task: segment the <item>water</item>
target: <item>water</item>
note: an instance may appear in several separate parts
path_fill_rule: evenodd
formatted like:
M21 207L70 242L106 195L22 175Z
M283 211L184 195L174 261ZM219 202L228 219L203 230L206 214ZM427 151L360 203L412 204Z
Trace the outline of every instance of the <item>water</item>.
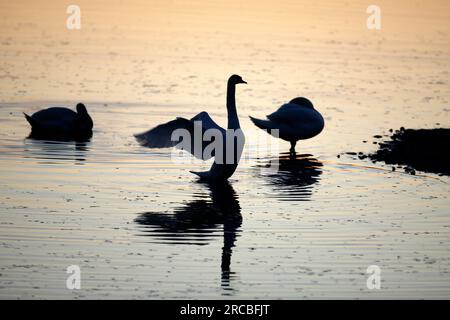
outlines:
M390 167L338 153L376 151L373 136L401 126L416 128L449 127L450 6L446 1L426 2L380 2L383 18L382 31L367 31L365 2L342 3L288 1L276 4L266 1L239 3L158 1L106 2L77 1L82 11L82 30L70 31L65 28L65 6L42 0L31 4L21 1L0 3L0 124L0 298L288 298L450 298L450 263L449 178L419 172L415 177ZM205 109L222 125L226 124L225 86L228 75L238 73L250 84L237 87L238 112L247 138L246 157L228 184L215 187L199 183L189 170L207 169L208 164L172 162L170 150L150 150L139 146L132 135L178 116L190 117ZM306 95L325 116L326 126L322 135L297 145L298 155L294 162L287 159L288 143L280 142L273 151L264 146L247 115L261 117L295 96ZM45 106L65 105L72 107L83 100L95 122L93 138L85 143L28 140L29 128L21 112L31 113ZM81 290L66 289L66 266L79 264L82 274ZM381 290L369 290L366 286L368 265L378 265L382 272ZM278 171L268 170L269 165L279 163Z

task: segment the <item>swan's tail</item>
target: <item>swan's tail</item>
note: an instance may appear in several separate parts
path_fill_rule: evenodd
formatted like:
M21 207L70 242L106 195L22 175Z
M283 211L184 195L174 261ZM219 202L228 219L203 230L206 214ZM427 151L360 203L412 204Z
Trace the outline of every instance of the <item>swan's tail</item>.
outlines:
M23 113L26 119L29 123L32 127L34 124L33 120L30 116L25 113Z
M249 116L249 117L254 124L259 128L265 130L269 130L274 128L273 123L269 120L263 120L259 119Z
M210 172L209 171L199 172L193 171L189 171L192 173L200 177L201 180L209 180L210 176Z

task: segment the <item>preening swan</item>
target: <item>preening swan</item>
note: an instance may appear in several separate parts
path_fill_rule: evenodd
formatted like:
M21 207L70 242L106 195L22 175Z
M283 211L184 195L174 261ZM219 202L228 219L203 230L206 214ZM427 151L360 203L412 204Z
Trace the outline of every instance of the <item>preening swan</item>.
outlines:
M235 95L235 89L237 84L246 83L239 75L233 75L228 79L227 88L227 95L226 102L228 117L228 130L224 129L215 123L208 113L203 111L190 119L178 117L176 119L160 125L141 134L135 135L136 138L141 145L151 148L155 148L176 147L189 152L197 158L207 160L214 157L214 161L209 171L201 172L191 172L199 176L202 180L215 181L223 181L231 177L236 169L241 156L244 144L244 136L241 130L236 108Z
M88 136L92 134L93 122L87 111L85 105L79 102L76 107L77 112L75 112L70 109L62 107L53 107L41 110L30 116L24 113L26 119L30 124L32 128L32 134L36 136L42 135L52 137L50 136L58 137L62 136L67 137L75 137Z
M298 140L303 140L311 138L319 134L324 129L324 120L321 114L316 109L315 111L313 104L307 99L302 97L298 97L281 106L278 110L267 116L267 120L262 120L251 117L250 118L256 126L273 134L272 129L278 129L278 137L291 143L291 147L290 150L291 154L295 154L295 146Z

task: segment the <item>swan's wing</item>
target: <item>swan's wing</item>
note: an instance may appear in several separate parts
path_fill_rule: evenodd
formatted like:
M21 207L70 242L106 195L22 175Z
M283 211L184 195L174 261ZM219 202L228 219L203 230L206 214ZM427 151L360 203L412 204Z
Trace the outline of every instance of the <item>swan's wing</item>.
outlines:
M215 154L205 155L203 153L205 149L211 142L202 140L201 155L195 152L195 133L201 133L202 137L205 131L209 129L217 129L224 135L226 131L215 123L206 112L201 112L190 120L183 118L176 118L176 119L160 125L141 134L135 135L136 138L141 145L151 148L177 147L190 153L199 159L208 160ZM185 141L182 136L177 135L178 139L173 140L173 132L178 129L185 129L184 133L189 134L190 139L189 141Z
M201 121L201 125L202 127L205 131L209 129L216 129L223 133L224 134L227 132L221 127L211 118L207 112L203 111L198 114L190 120L194 122Z
M172 141L172 134L175 130L180 129L185 129L190 132L193 132L193 123L189 120L184 118L178 117L176 119L163 124L161 124L143 133L134 135L138 142L143 146L150 148L161 148L172 147L179 143L179 141Z
M77 119L78 115L77 113L67 108L61 107L52 107L50 108L45 109L35 112L32 116L33 120L37 122L56 121L65 121L69 122L74 121Z
M296 104L289 103L281 106L278 110L267 116L268 119L274 122L278 122L288 124L300 123L304 123L310 121L314 119L314 109L305 108L300 106Z

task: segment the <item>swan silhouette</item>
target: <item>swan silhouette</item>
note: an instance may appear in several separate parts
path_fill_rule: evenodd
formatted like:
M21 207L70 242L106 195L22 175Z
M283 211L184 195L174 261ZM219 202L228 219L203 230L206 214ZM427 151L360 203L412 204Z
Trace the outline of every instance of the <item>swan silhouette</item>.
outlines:
M317 111L309 100L303 97L298 97L293 99L288 103L281 106L278 110L267 116L267 120L258 119L250 116L251 121L258 127L264 130L266 130L273 135L272 129L278 129L278 137L286 141L290 142L291 146L290 151L291 154L295 154L295 147L298 140L303 140L311 138L319 134L324 129L324 120L321 114Z
M32 127L32 131L30 137L43 138L47 137L52 138L87 138L92 135L93 122L84 104L78 103L76 106L76 112L70 109L63 107L53 107L41 110L30 116L24 113L26 119Z
M201 112L192 118L188 119L178 117L174 120L168 122L157 126L143 133L135 135L138 142L145 147L154 148L176 147L189 152L197 158L204 160L210 159L214 156L214 161L209 171L199 172L191 171L203 180L212 182L217 181L224 181L233 175L237 167L244 146L245 138L241 130L236 108L235 93L236 85L242 83L247 84L239 75L233 75L228 79L227 88L226 104L228 115L228 130L224 129L214 122L207 112ZM173 139L177 129L183 129L188 135L177 139ZM218 148L210 148L213 142ZM196 138L201 133L201 139Z

